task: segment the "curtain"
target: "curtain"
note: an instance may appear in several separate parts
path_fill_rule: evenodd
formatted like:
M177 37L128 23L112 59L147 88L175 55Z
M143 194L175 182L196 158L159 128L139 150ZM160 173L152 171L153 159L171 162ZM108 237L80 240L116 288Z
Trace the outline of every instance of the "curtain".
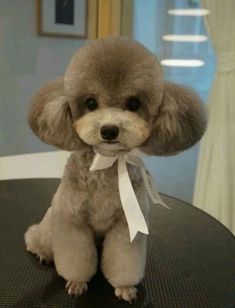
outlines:
M208 0L202 0L203 6L211 11L205 18L207 29L216 53L217 61L217 70L216 74L209 97L208 105L209 113L208 128L201 145L199 156L193 204L207 212L224 224L229 229L235 234L235 0L226 0L222 1Z

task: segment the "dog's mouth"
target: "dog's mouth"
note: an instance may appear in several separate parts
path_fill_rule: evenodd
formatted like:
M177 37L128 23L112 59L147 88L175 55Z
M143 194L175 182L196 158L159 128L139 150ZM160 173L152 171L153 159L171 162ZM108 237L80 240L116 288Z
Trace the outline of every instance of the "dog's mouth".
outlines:
M104 141L106 142L101 142L97 145L93 146L93 149L100 154L106 156L114 156L118 155L119 152L127 151L127 148L121 144L121 143L117 141L108 142Z
M113 144L117 144L117 143L121 144L117 141L107 140L109 141L103 141L103 143Z
M103 141L99 143L99 147L103 148L107 148L111 149L110 148L118 150L122 150L126 148L118 141L114 141L108 140L110 141Z
M103 141L98 145L100 148L112 150L118 151L120 150L124 150L127 148L118 141L114 141L108 140L110 141Z

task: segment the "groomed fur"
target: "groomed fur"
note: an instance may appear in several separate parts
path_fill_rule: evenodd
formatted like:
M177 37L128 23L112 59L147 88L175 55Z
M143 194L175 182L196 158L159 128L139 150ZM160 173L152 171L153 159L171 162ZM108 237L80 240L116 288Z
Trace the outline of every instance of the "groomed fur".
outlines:
M181 86L166 82L165 81L163 99L161 104L159 107L159 111L156 117L150 138L141 147L142 151L151 155L173 155L178 153L191 147L200 140L205 130L207 120L205 107L201 103L199 98L191 89Z
M205 112L199 99L193 92L183 87L164 82L162 69L156 58L140 44L132 40L117 38L96 41L80 49L71 61L64 77L57 80L42 88L34 99L29 115L29 124L36 135L45 142L67 150L75 151L68 160L61 183L53 199L52 204L41 222L30 227L25 235L27 249L40 257L40 259L54 260L57 271L67 282L68 293L80 295L87 290L87 283L96 272L97 262L96 242L97 238L103 239L103 248L101 262L101 268L106 278L115 289L115 295L130 302L136 297L136 287L143 277L146 259L146 236L139 233L133 242L129 242L129 232L119 195L116 163L108 169L92 172L88 171L95 153L93 148L117 154L119 150L128 151L137 148L146 153L154 155L173 155L190 147L201 138L206 126ZM147 219L148 207L146 194L138 167L128 165L130 177L142 210ZM114 127L119 133L111 140L106 140L101 133L103 127ZM127 105L133 100L140 102L139 108L133 111ZM87 104L90 100L95 101L96 107L91 111Z
M71 119L71 115L67 99L64 94L64 82L63 77L49 83L45 86L37 93L33 99L28 116L28 121L30 126L35 134L43 141L47 143L61 148L69 151L73 150L77 150L81 148L82 143L75 131L72 125Z

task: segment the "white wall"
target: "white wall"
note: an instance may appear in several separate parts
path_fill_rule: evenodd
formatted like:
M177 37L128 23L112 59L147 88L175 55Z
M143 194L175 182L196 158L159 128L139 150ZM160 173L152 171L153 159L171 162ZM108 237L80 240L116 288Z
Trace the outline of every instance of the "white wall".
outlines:
M30 99L37 89L47 81L63 74L70 58L79 47L84 44L84 40L56 38L39 37L36 32L36 0L1 0L0 3L0 155L10 155L40 151L54 150L54 148L48 146L39 141L31 132L27 124L26 117L28 106Z

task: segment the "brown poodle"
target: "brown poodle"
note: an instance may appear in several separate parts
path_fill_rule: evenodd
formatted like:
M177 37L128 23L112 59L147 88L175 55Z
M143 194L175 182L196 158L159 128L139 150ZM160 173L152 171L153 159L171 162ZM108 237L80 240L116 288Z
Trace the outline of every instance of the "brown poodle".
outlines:
M87 284L97 270L97 259L96 240L101 238L103 242L101 265L102 270L109 283L114 287L116 296L130 302L136 297L136 286L144 276L146 257L146 235L138 233L134 241L130 241L127 221L123 211L118 189L117 162L109 168L92 172L89 169L95 154L94 149L103 155L113 155L120 152L129 153L133 148L150 155L173 155L194 145L202 136L206 127L206 114L198 97L189 89L164 81L162 69L157 59L145 47L133 40L122 38L110 38L103 40L97 40L80 49L72 59L64 76L43 87L34 98L29 115L29 124L36 135L45 142L73 152L68 160L61 182L50 207L41 222L30 227L25 234L27 250L46 260L54 260L57 272L66 280L68 293L80 295L87 290ZM128 164L130 178L142 211L147 219L148 211L148 200L139 168Z

